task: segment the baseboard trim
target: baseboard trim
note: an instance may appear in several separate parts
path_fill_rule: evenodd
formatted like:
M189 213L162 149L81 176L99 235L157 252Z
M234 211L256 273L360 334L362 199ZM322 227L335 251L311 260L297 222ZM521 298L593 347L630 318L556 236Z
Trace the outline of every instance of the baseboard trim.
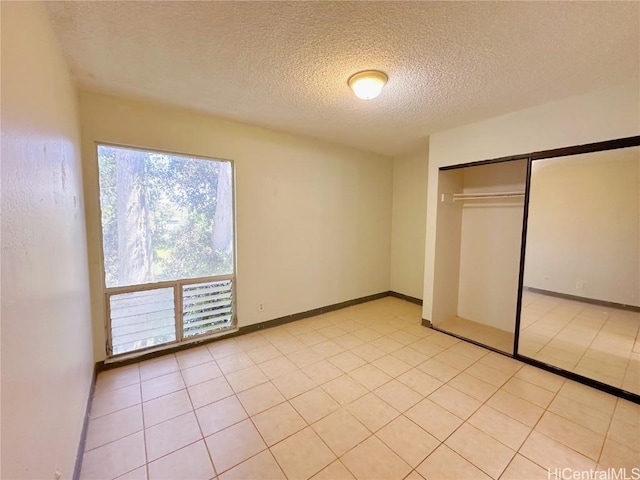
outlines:
M391 292L390 290L389 295L390 296L404 300L418 305L423 305L423 300L415 297L392 291Z
M335 304L299 313L286 316L255 324L242 327L231 336L238 336L268 328L274 327L315 316L346 308L352 306L390 296L392 293L387 291Z
M601 306L613 308L627 311L640 312L640 306L628 305L612 302L567 294L530 287L523 286L523 290L544 295L591 304Z
M187 344L177 345L165 349L144 353L135 357L130 357L119 361L115 359L107 363L103 361L96 364L97 372L136 363L202 345L204 345L265 329L274 327L311 317L342 309L359 304L375 300L389 296L396 296L401 294L394 295L389 291L379 293L370 295L334 304L298 313L285 316L251 325L240 327L236 330L227 334L220 335Z
M82 428L72 478L74 480L80 480L80 476L83 462L83 459L86 443L89 421L98 373L104 368L104 362L98 362L94 365L92 378L88 396Z
M430 321L426 319L423 318L421 324L423 326L428 328L432 328L432 325Z

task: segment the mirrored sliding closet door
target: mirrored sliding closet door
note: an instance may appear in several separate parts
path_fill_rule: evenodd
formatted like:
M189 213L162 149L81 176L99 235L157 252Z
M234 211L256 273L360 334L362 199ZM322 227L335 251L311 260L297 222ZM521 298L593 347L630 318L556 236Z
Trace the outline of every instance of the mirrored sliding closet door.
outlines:
M640 324L640 146L559 157L532 160L531 166L518 347L518 354L635 394L640 394L640 341L638 336Z

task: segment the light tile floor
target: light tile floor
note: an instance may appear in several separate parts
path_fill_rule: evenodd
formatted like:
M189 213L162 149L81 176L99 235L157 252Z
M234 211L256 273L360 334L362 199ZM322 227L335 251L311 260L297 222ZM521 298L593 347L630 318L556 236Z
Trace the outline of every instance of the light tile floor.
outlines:
M85 479L353 479L489 479L547 479L547 468L599 469L637 466L640 455L640 406L554 375L421 326L419 306L389 297L346 309L101 373L98 377L81 477Z
M520 353L527 356L635 393L640 395L640 313L595 305L524 291L523 296L523 306L521 322Z
M441 330L475 341L506 353L512 354L514 343L514 334L497 328L460 317L453 317L433 326ZM514 321L514 329L515 327L515 319Z

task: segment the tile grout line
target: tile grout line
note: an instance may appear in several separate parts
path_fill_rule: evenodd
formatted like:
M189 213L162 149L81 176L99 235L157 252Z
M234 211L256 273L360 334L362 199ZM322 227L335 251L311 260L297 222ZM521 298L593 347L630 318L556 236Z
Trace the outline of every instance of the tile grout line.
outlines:
M158 375L154 377L152 377L144 381L151 381L155 379L160 378L163 376L169 375L175 372L168 372L162 375ZM168 395L176 392L170 392L150 400L148 401L154 400L163 396ZM183 377L182 372L183 368L179 366L179 361L178 364L178 370L181 374L182 378ZM139 386L141 395L142 397L142 394L141 390L143 381L142 380L139 382ZM177 417L178 416L167 419L159 423L161 424L172 419ZM185 383L185 389L186 389L190 399L191 399L188 389L187 385L186 387L186 382L182 382ZM144 402L141 397L141 404L143 407ZM324 360L330 357L326 357L321 360ZM300 370L300 367L297 367L296 370ZM343 371L343 375L345 375L347 373ZM259 346L257 346L253 348L259 348ZM309 348L309 346L305 346L305 348ZM245 349L244 353L248 352ZM145 443L145 450L146 448L146 441ZM222 375L224 376L224 374L222 371ZM271 383L271 380L269 380L269 383ZM321 384L317 386L321 386L323 384ZM307 426L311 426L308 424L307 422ZM144 415L143 417L143 422L144 420ZM146 454L146 449L145 451L145 456ZM215 358L212 359L215 361ZM191 365L194 366L198 366L196 365ZM368 387L367 390L369 393ZM191 402L192 403L192 407L193 407L193 403ZM204 362L202 363L206 363L208 362ZM232 373L234 372L230 372L228 373ZM271 343L269 342L268 342L269 344ZM248 349L251 350L251 348ZM184 447L185 446L181 447L184 448ZM177 357L176 360L177 362ZM324 382L327 383L329 382ZM182 389L178 390L179 391ZM229 397L224 397L227 398ZM172 453L174 452L169 452ZM388 352L387 354L389 354ZM263 361L262 363L264 363ZM247 368L249 368L248 366ZM215 378L217 378L216 376ZM372 392L371 390L370 392ZM213 401L212 403L214 403ZM115 413L114 411L113 413ZM249 418L251 418L250 416ZM274 387L275 389L275 386ZM276 389L277 391L277 388ZM236 394L237 396L237 393ZM244 409L244 406L243 407Z
M129 433L104 443L96 446L90 449L85 449L83 453L84 454L113 443L124 438L131 436L142 431L144 427L139 430ZM136 404L117 411L111 414L105 415L101 417L97 417L98 419L103 418L109 415L116 414L124 411L125 410L131 409L139 407L141 408L141 404Z
M339 371L340 369L342 373L340 376L335 378L339 378L343 376L346 376L360 384L357 380L350 375L351 372L366 365L370 365L376 368L378 368L370 362L365 360L364 358L365 362L365 364L360 367L358 367L348 372L346 372L338 367ZM363 385L367 391L367 393L355 399L352 403L369 394L369 393L373 393L377 398L379 398L375 393L375 389L373 390L369 390L369 388ZM368 342L366 342L362 345L366 345L371 344L377 340L381 338L386 338L384 337L392 338L385 334L382 334L378 337L373 339ZM458 341L446 348L441 351L434 354L433 356L435 356L441 353L450 349L459 344L461 343ZM317 363L324 360L329 362L332 363L329 359L337 355L339 355L348 351L346 348L344 352L340 352L340 353L332 356L321 358ZM376 431L379 431L394 420L398 418L400 416L404 416L404 414L398 411L399 415L395 417L388 422ZM317 345L320 343L324 343L324 341L330 341L333 339L328 338L328 339L321 342L316 343L312 345L306 345L305 349L306 348L310 348L313 349L313 346ZM378 386L377 388L379 388L385 385L393 380L397 379L397 376L393 377L389 375L391 377L388 381L383 384ZM400 458L402 459L402 457L389 446L385 443L383 442L387 448ZM362 441L364 441L373 436L374 436L379 439L376 434L375 432L371 432L368 428L364 427L368 430L369 430L370 434L367 438ZM383 350L380 351L384 351L384 355L373 360L374 361L387 355L392 355L393 351L387 352ZM322 386L326 384L331 382L333 380L329 380L329 381L319 384L315 387L313 388L322 388ZM348 410L348 405L341 405L340 409L341 408L350 413ZM353 447L348 451L343 454L343 456L350 451L357 447L357 445ZM307 426L311 427L313 430L313 428L307 421ZM428 398L425 396L416 392L424 398ZM269 449L276 445L281 442L278 442L271 447L269 447ZM300 369L302 368L297 366L297 370L302 370ZM385 399L381 399L384 403L388 405L384 400ZM442 384L444 385L449 382L443 382ZM394 350L395 351L404 347L399 347L398 349ZM250 349L244 352L245 353L253 349ZM286 437L285 439L281 440L281 441L285 440L290 437ZM262 348L258 346L253 348ZM403 346L408 346L411 344L407 345L404 345L403 343ZM287 400L286 400L288 403L291 399ZM375 345L372 345L377 348L379 348ZM292 406L295 411L295 408L292 404ZM407 388L408 388L412 390L411 388L407 386ZM462 423L466 422L464 419ZM420 341L420 339L419 339L415 341ZM256 364L257 367L260 364ZM303 392L301 395L307 392ZM360 422L356 418L356 421ZM479 359L474 362L474 363L478 361ZM418 426L418 427L422 429L423 428ZM329 450L332 451L330 448L329 446ZM259 384L259 385L263 385L264 383L263 384ZM323 439L320 436L321 440ZM333 365L337 367L335 364ZM413 367L411 368L415 368L417 367ZM477 379L481 381L483 380ZM297 397L293 397L291 398L295 398ZM382 372L385 373L386 375L386 372ZM317 420L320 421L321 419ZM471 360L473 360L472 357ZM366 328L368 327L363 327ZM465 357L468 358L470 357ZM263 363L265 362L260 362ZM251 367L246 367L249 368ZM272 381L271 379L270 382ZM255 387L250 387L253 388ZM463 393L465 392L460 392ZM445 442L440 442L443 443ZM340 458L342 457L337 457Z
M149 465L147 448L146 443L146 426L144 412L144 406L142 388L142 378L141 374L138 363L138 371L140 379L140 383L139 385L140 391L141 409L143 433L143 443L145 455L145 466L144 464L147 480L149 477Z
M559 389L555 392L553 397L525 440L518 451L518 453L526 441L535 430L535 429L547 412L554 414L556 414L548 409L557 397L565 397L560 392L562 388L568 380L565 380ZM587 459L596 463L596 468L599 463L599 460L594 460L570 446L545 434L544 432L537 431L535 432L549 439L562 445L573 452ZM522 454L520 454L530 461L547 470L547 468L539 464L532 459ZM581 426L590 430L589 428L571 421L571 420L561 416L565 420L576 425ZM600 450L604 447L604 443L606 443L607 435L605 434L603 438L603 445ZM615 412L615 408L614 406L614 413L611 413L610 422ZM585 405L581 402L575 400L578 403ZM616 398L616 404L619 399Z
M188 446L192 445L200 441L202 441L207 454L214 473L214 478L218 478L218 473L216 468L212 457L208 447L206 443L206 438L203 433L201 425L196 413L196 409L194 405L193 401L191 397L191 393L186 385L183 373L177 358L176 359L178 364L180 375L185 385L185 390L189 399L192 408L191 412L193 413L197 425L200 432L201 438L185 446L183 446L167 454L168 455Z
M612 412L609 419L609 423L606 431L604 435L604 438L596 464L600 464L606 443L609 438L609 433L614 420L618 405L620 401L620 398L617 398Z
M581 361L589 350L598 337L598 336L603 329L605 324L608 322L608 317L607 320L601 324L595 335L580 357L576 363L574 367L574 372L576 368L577 368ZM578 314L573 318L577 318ZM623 375L623 379L624 381L624 377Z
M541 465L532 459L523 454L520 453L521 450L544 416L544 414L548 411L548 407L555 399L559 394L560 390L564 384L564 381L556 393L555 392L552 398L543 412L535 423L531 428L529 432L525 438L516 452L516 456L519 454L533 463L546 470L549 471L548 467ZM535 432L537 433L546 436L541 432ZM557 442L562 444L562 442Z
M467 422L468 419L462 419L459 417L451 412L448 413L452 413L455 417L460 418L460 420L462 420L462 423L455 429L451 433L445 440L441 441L428 432L425 432L430 435L438 441L440 442L438 446L423 459L422 460L419 464L420 464L426 460L433 452L434 451L442 445L446 443L444 442L452 435L463 425ZM456 376L452 377L449 381L445 382L440 382L443 384L430 393L426 395L423 395L418 392L415 393L419 394L422 398L423 397L421 401L427 399L428 399L430 394L436 391L443 386L448 384L451 380L464 371L465 370L461 370ZM405 418L406 418L413 423L419 428L424 431L424 429L419 425L415 424L411 418L405 416L405 412L398 412L401 414L397 417L396 417L386 424L377 430L378 431L379 431L387 425L393 421L401 416ZM434 358L441 353L442 353L454 347L459 344L461 344L459 340L443 350L439 351L429 358ZM402 459L402 456L393 450L393 448L385 443L384 441L377 436L376 432L373 432L371 436L375 436L378 440L382 441L384 445L388 448L395 454L400 458ZM401 374L393 378L384 384L379 386L378 388L379 388L389 383L393 380L399 381L408 388L413 391L414 390L410 387L406 385L398 379L398 377L403 374ZM472 365L476 363L482 358L487 355L486 354L481 357L475 360L468 368ZM371 390L370 393L374 393L374 395L376 395L374 390ZM392 352L388 353L386 354L388 355L392 355ZM468 395L464 392L459 392L466 395ZM417 367L412 367L412 369L417 369ZM353 448L348 451L354 450L352 449L357 447L354 446ZM415 467L414 469L413 467L411 471L415 471ZM414 406L418 403L420 403L421 402L417 402ZM436 378L436 380L440 381L440 380ZM384 401L384 398L380 400ZM481 407L479 407L476 411L480 408ZM345 452L345 454L347 453L349 452ZM478 468L480 467L475 466ZM468 358L470 357L465 357ZM436 377L431 377L434 378ZM451 387L454 388L456 387ZM474 397L469 397L472 398ZM409 474L411 473L410 471Z
M489 478L493 478L492 476L481 467L470 460L463 456L454 449L445 443L450 438L462 427L466 424L473 414L474 414L483 406L489 401L489 399L493 397L498 390L490 397L476 409L475 409L473 413L469 415L470 416L465 419L463 419L448 410L447 411L458 418L462 420L462 423L455 428L444 440L443 439L438 447L438 448L443 445L451 450L459 456L468 462L488 476ZM503 474L507 467L505 467L498 477L498 478ZM515 456L516 454L517 456L518 451L515 451L514 455L510 461L511 462ZM492 438L489 434L486 433L479 429L477 429L486 435L491 437ZM512 378L519 369L517 371L512 374L510 378ZM426 460L433 452L432 452L424 459ZM474 428L478 428L470 424L469 425ZM473 363L478 363L480 359L479 358L478 361ZM446 410L446 407L440 407ZM447 381L444 385L448 385ZM456 387L452 387L450 388L454 388ZM509 448L511 447L506 447Z
M607 319L602 322L598 327L599 328L592 330L595 332L587 344L579 344L585 349L579 359L578 359L570 370L575 371L575 369L585 357L589 351L593 351L590 348L599 337L601 333L605 331L605 327L610 323L611 319L610 313L607 313ZM585 306L575 314L571 318L570 322L559 332L552 337L547 336L547 343L556 338L568 327L572 325L582 314L588 310L589 306ZM605 383L616 385L618 381L623 382L626 377L626 373L630 367L631 361L631 353L633 353L633 347L625 365L625 372L623 375L621 380L615 380L615 382L608 380ZM548 310L538 319L533 323L535 323L552 311ZM635 336L623 335L633 339L637 339L637 330ZM553 308L563 303L562 299ZM533 355L533 359L540 352L538 351ZM595 317L588 316L584 318L593 318L598 319ZM593 373L598 373L594 369ZM617 388L623 388L621 386Z
M341 371L342 374L340 376L323 383L318 384L314 389L316 388L321 388L324 393L329 395L330 397L332 396L322 389L322 386L327 384L334 380L343 376L346 376L364 387L367 391L367 393L363 395L356 398L352 403L369 394L369 393L373 393L376 397L376 398L380 398L375 394L374 390L369 390L368 387L367 387L363 385L354 378L349 375L350 372L346 372L342 369L328 360L331 358L341 354L349 351L348 349L344 349L344 347L341 347L345 350L344 351L332 356L322 358L317 362L314 363L318 363L321 361L327 361L333 365L336 368ZM306 421L307 420L303 418L307 424L307 427L311 428L312 430L325 445L326 445L330 452L336 456L336 460L340 462L345 468L353 474L346 465L340 459L345 455L354 449L363 442L374 436L378 438L375 433L376 432L372 432L369 428L364 425L363 426L369 433L369 435L364 439L362 441L355 445L346 452L345 452L340 456L338 457L335 453L331 448L331 447L327 445L323 438L317 434L313 428L313 426ZM344 409L348 414L353 415L347 410L348 405L342 405L338 402L341 406L336 410L326 415L317 420L315 423L342 409ZM362 367L366 365L371 365L377 368L369 362L364 359L361 359L365 361L365 364L361 366L351 370L352 371ZM384 445L400 458L403 459L394 450L383 442ZM363 344L364 345L371 343L379 338L385 337L387 335L381 335L381 336ZM377 387L378 388L384 385L385 385L395 379L395 377L388 376L392 377L386 382L384 384ZM320 342L313 345L307 345L306 348L310 348L313 349L312 347L320 343L324 343L325 342ZM390 423L397 418L399 417L397 416L389 422L380 428L378 431L380 430L389 423ZM354 416L355 421L362 425L362 423L355 417ZM292 408L297 412L297 410L294 405L291 404ZM392 352L386 352L383 356L392 354L390 353ZM315 472L314 475L318 473L328 466L323 467L319 472ZM297 370L303 371L302 370L302 368L297 366ZM329 338L328 339L324 341L333 341L331 340L333 339ZM308 392L308 391L300 394L299 396L303 395L303 394ZM383 399L379 399L381 400L386 404L388 405ZM289 403L291 399L290 399L285 400ZM401 414L398 416L402 416L402 414L403 413L397 412ZM315 354L316 353L318 352L314 350ZM292 399L298 397L296 396L297 397L292 397ZM273 447L269 447L270 450ZM348 332L344 335L349 334ZM335 397L333 400L336 401ZM379 357L377 358L381 358L383 357ZM313 389L309 390L309 391L313 390ZM277 443L273 445L275 446ZM277 459L276 457L276 461L277 463ZM377 360L376 358L374 361ZM309 365L313 365L313 362L312 364ZM282 441L285 440L284 438ZM297 413L300 414L300 412ZM338 337L333 337L336 338ZM296 432L297 433L300 431Z

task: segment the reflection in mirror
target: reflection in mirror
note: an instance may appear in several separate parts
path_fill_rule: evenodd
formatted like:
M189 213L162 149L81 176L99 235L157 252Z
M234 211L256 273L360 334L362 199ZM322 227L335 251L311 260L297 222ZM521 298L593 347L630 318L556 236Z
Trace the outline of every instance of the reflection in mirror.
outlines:
M534 160L532 164L519 343L518 353L636 394L640 394L640 342L638 337L640 315L640 146L550 159Z

